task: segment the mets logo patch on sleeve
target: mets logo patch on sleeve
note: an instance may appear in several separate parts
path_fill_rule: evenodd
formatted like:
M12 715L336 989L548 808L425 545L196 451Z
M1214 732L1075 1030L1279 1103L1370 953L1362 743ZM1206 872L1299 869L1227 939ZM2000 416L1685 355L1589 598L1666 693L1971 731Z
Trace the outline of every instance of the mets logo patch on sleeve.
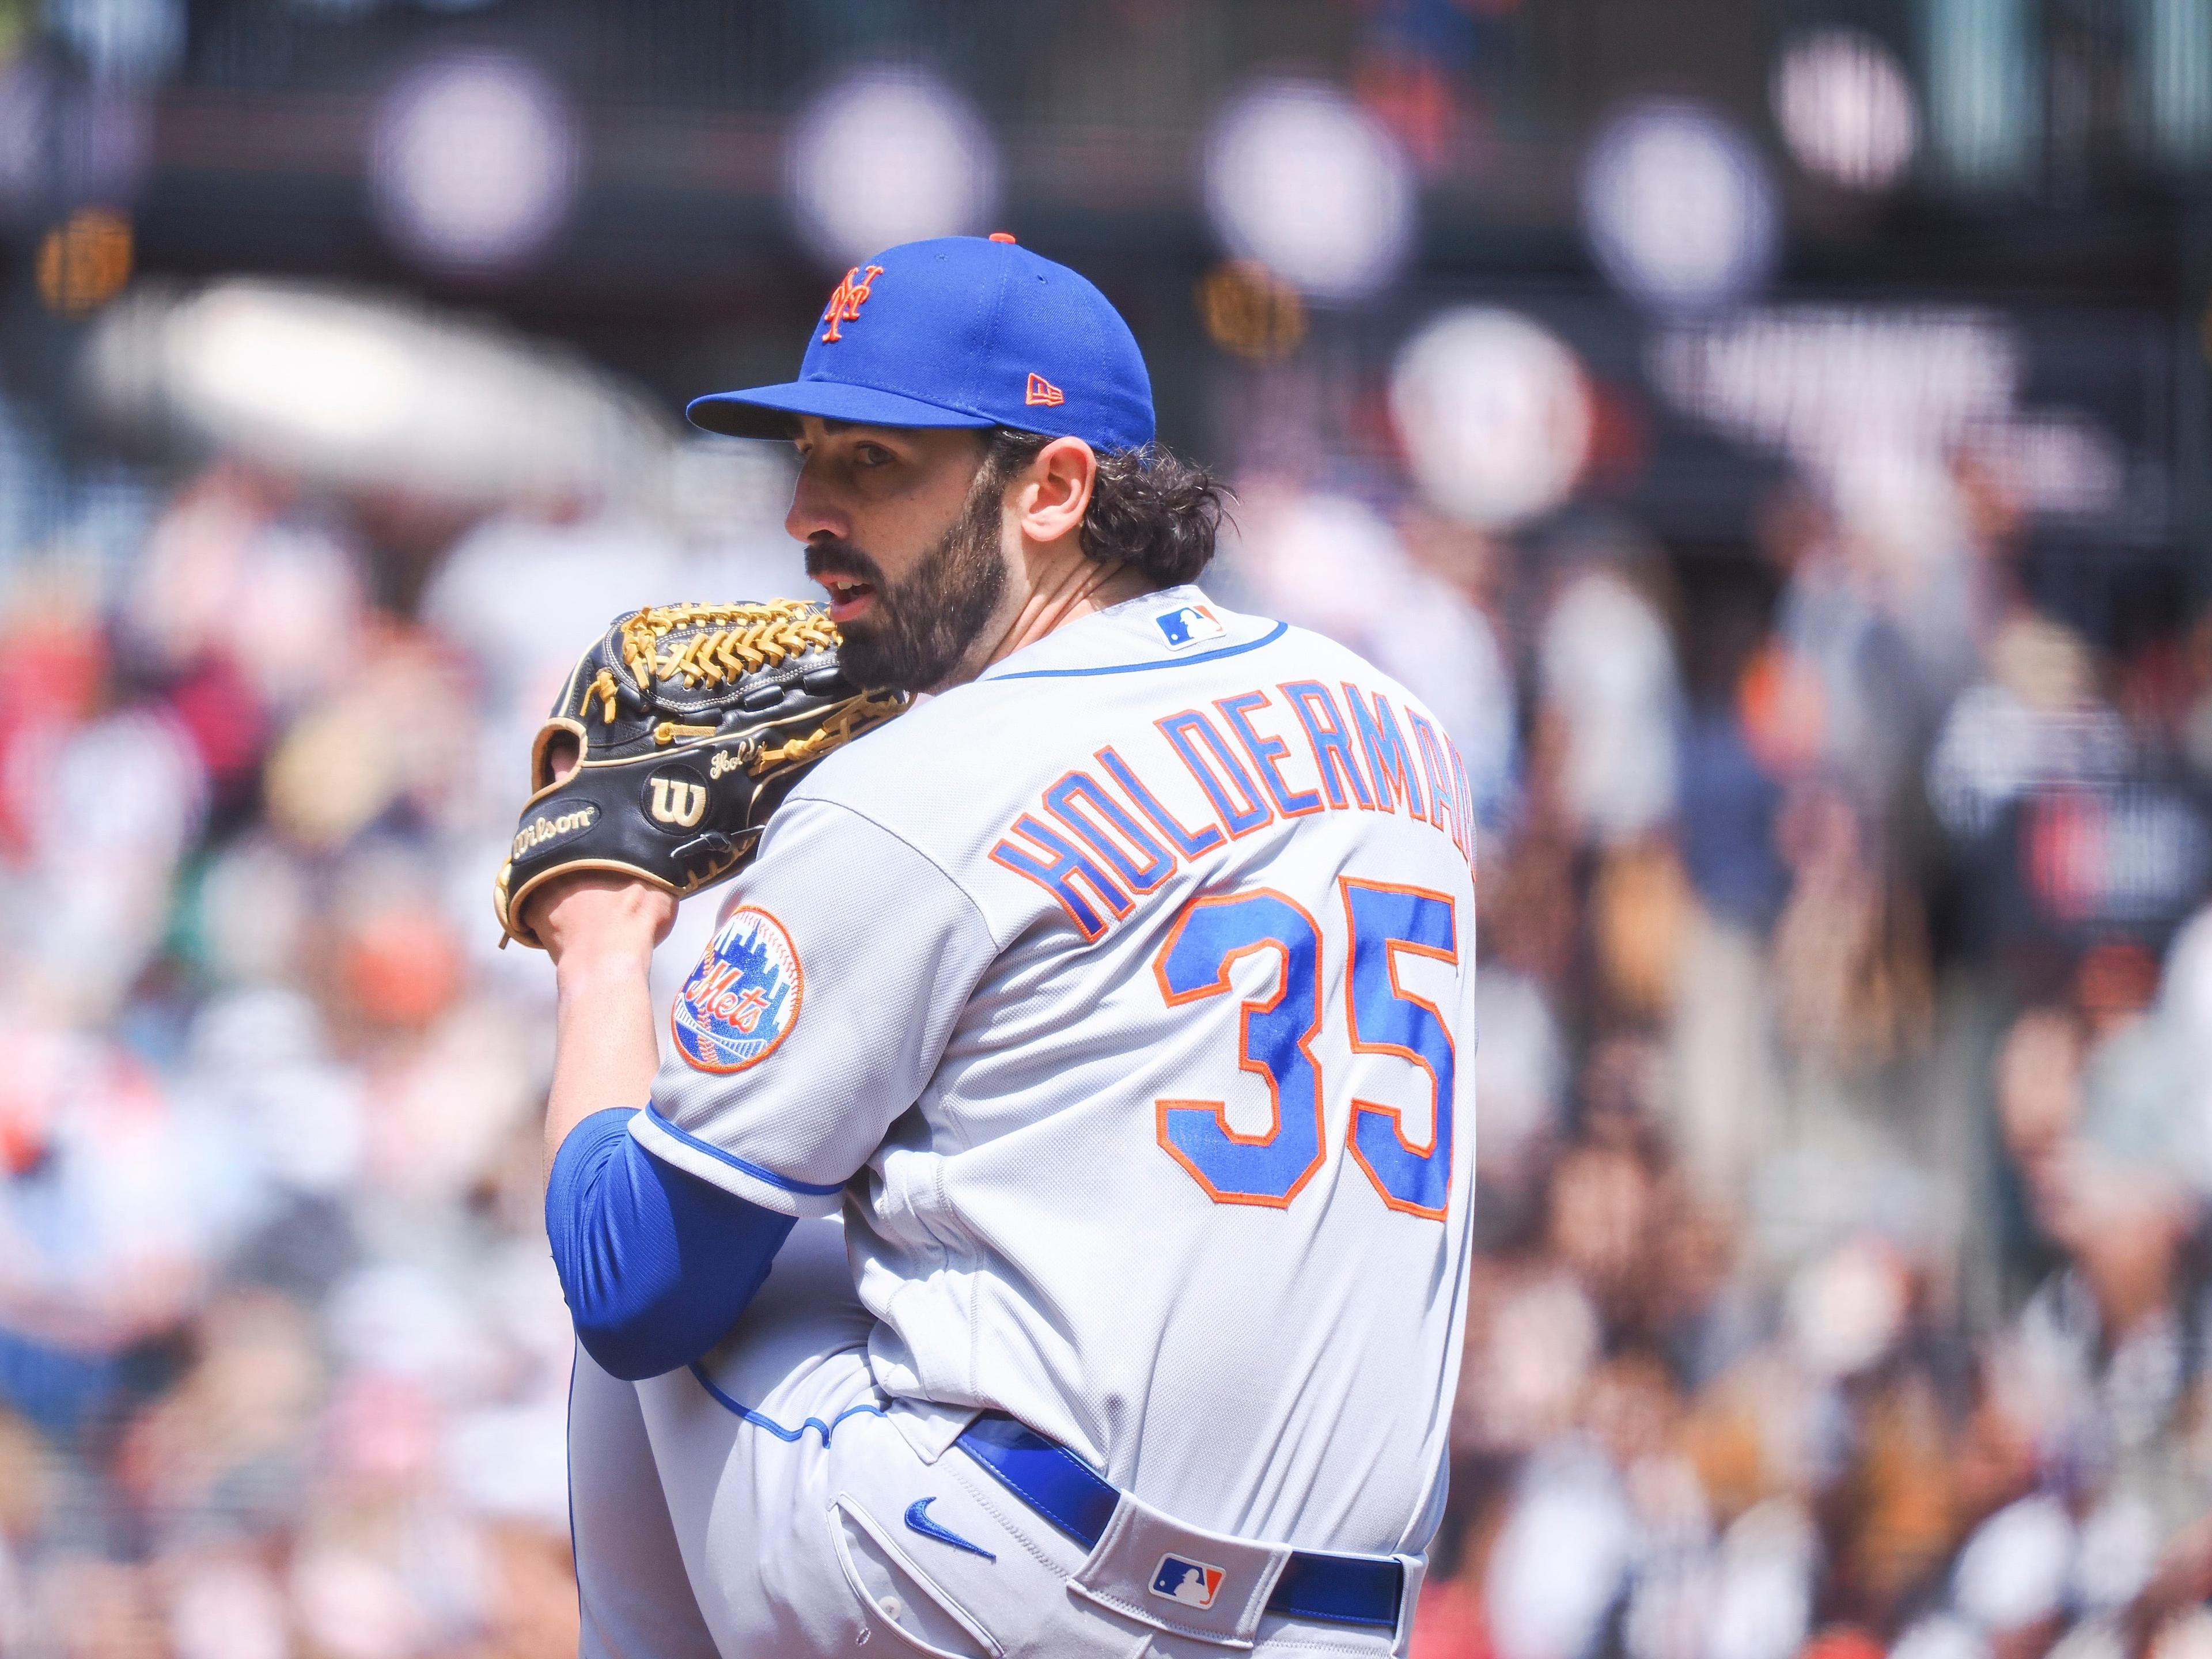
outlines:
M1218 1592L1226 1573L1219 1567L1169 1554L1163 1557L1149 1589L1153 1595L1196 1607L1210 1607Z
M730 913L678 996L671 1016L674 1042L688 1063L696 1068L721 1073L741 1072L759 1062L775 1048L794 1024L801 1007L802 973L796 948L783 925L769 911L743 904Z

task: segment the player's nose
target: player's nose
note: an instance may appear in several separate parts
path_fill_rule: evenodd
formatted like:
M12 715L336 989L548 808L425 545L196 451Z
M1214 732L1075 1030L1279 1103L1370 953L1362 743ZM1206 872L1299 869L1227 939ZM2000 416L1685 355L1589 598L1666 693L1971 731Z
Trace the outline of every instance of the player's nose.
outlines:
M823 533L841 540L850 539L850 519L838 501L822 466L811 456L801 467L786 520L787 532L795 541L805 542Z

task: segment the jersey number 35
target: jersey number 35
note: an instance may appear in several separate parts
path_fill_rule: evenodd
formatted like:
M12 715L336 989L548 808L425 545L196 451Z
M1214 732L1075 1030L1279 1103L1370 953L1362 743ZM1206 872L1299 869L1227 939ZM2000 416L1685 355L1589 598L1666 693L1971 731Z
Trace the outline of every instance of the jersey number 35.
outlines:
M1217 1202L1287 1207L1325 1161L1323 1084L1312 1046L1322 1022L1322 940L1313 915L1282 891L1263 887L1194 899L1176 923L1152 964L1162 995L1171 1008L1233 994L1231 967L1253 952L1274 951L1280 960L1273 994L1241 1002L1239 1066L1266 1082L1273 1109L1271 1126L1261 1134L1241 1134L1229 1126L1224 1102L1163 1099L1157 1103L1158 1141ZM1455 909L1450 896L1421 889L1339 878L1352 955L1344 1000L1352 1052L1399 1056L1426 1072L1432 1100L1431 1130L1425 1148L1407 1140L1398 1109L1354 1098L1346 1147L1388 1207L1439 1221L1445 1217L1450 1178L1456 1054L1447 1024L1433 1003L1399 986L1398 956L1405 953L1459 963Z

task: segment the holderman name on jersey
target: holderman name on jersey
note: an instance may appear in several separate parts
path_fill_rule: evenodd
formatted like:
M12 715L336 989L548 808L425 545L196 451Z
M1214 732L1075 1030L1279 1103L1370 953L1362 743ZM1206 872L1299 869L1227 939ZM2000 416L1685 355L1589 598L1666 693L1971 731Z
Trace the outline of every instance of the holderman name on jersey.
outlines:
M1212 810L1188 819L1170 808L1115 744L1096 750L1097 770L1071 769L1041 794L1039 812L1022 811L988 854L993 861L1048 890L1086 939L1097 939L1178 868L1277 820L1330 811L1400 812L1445 835L1472 869L1475 846L1470 793L1463 759L1448 737L1424 716L1408 708L1402 726L1388 697L1340 681L1341 698L1324 683L1307 678L1214 699L1209 708L1188 708L1152 721L1168 750L1194 781ZM1150 744L1146 771L1166 762ZM1282 733L1303 732L1302 754Z

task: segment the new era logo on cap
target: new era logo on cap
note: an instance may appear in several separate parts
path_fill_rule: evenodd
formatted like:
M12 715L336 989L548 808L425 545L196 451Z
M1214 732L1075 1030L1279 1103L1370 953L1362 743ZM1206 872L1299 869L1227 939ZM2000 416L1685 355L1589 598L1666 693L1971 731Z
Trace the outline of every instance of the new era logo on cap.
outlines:
M1183 605L1159 614L1153 618L1170 650L1182 650L1204 640L1220 637L1225 633L1225 626L1208 605Z
M1024 403L1031 406L1056 406L1064 403L1065 398L1061 390L1039 374L1031 372L1028 376Z
M1190 1607L1201 1608L1212 1607L1225 1577L1224 1569L1168 1553L1163 1556L1149 1588L1153 1595Z

